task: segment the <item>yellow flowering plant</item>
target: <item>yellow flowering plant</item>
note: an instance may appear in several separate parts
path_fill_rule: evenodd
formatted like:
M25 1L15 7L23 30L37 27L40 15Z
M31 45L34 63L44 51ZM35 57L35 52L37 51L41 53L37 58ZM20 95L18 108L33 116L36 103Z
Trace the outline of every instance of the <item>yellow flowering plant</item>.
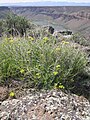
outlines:
M30 36L28 38L32 41L34 41L34 38Z
M21 39L17 41L13 43L15 44L10 44L10 42L5 40L1 41L0 48L0 78L6 80L10 78L29 81L28 83L29 83L38 88L40 87L42 88L49 89L53 88L55 82L56 83L62 83L56 86L58 87L64 89L64 87L68 89L69 89L71 84L73 82L70 80L74 80L74 77L79 73L82 71L84 71L85 66L86 68L87 61L86 56L81 50L73 48L70 44L64 42L65 44L69 44L67 45L63 45L61 41L61 44L59 41L59 44L55 38L55 40L51 37L45 37L43 36L40 38L34 40L36 41L32 42L31 43L31 39L33 40L33 38L19 38ZM61 52L56 52L56 51L60 51ZM70 86L69 87L65 87L68 86Z
M59 72L55 71L52 73L56 76L58 73Z
M62 44L68 44L70 43L66 41L62 41Z
M47 38L49 37L44 37L43 40L45 44L49 39Z
M15 92L11 91L9 95L11 97L15 97Z
M21 69L20 72L22 74L26 71L23 69Z

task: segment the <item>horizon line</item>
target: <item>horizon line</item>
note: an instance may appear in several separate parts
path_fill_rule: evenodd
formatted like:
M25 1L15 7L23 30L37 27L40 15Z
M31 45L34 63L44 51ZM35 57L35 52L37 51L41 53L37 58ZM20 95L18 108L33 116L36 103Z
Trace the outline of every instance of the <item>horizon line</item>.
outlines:
M67 1L51 1L45 0L47 1L35 1L25 2L21 1L23 2L11 2L7 3L9 2L1 3L0 4L14 4L18 3L16 4L21 3L32 3L39 2L37 3L42 2L42 3L45 2L49 2L62 3L78 3L78 4L82 3L80 4L84 3L85 4L90 3L90 1L88 2L79 2L71 1L73 2Z

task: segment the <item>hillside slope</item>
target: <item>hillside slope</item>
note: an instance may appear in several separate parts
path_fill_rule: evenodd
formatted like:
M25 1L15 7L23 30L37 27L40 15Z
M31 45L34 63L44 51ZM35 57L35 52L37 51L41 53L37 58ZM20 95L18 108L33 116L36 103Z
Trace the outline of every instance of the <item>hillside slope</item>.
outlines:
M11 9L15 14L19 15L24 16L29 19L34 23L41 25L52 25L55 29L60 31L61 30L67 29L71 30L76 33L77 32L83 33L82 34L82 35L89 39L90 37L89 33L90 31L90 7L82 7L76 6L78 7L74 6L74 7L69 6L63 7L65 6L60 6L58 7L11 7Z
M9 12L10 14L10 8L6 7L0 7L0 19L2 19L6 18L6 16Z

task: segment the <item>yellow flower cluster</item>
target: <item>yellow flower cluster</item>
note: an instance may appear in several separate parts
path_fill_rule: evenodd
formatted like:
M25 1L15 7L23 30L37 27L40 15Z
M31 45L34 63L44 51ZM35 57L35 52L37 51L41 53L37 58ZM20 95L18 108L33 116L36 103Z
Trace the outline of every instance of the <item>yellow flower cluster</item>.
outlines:
M14 41L13 37L12 36L8 38L7 37L5 38L6 42L13 43Z
M45 43L48 41L48 37L44 37L43 40Z
M15 41L13 40L8 41L11 43L12 43Z
M32 41L34 41L34 38L30 36L28 38Z
M20 72L22 74L26 71L23 69L21 69Z
M12 91L13 92L10 92L9 96L12 97L16 96L14 95L16 94Z
M55 90L56 89L65 89L65 88L60 82L60 84L59 86L56 82L54 85Z
M57 72L60 68L60 65L57 65L56 68Z
M69 42L63 41L61 42L64 44L69 44Z
M56 68L60 68L60 65L57 65Z
M60 48L58 47L57 46L56 51L60 51Z
M58 73L59 72L55 71L52 73L56 76Z
M41 74L40 73L36 73L36 76L38 79L41 78Z
M65 88L63 85L59 85L58 88L62 89L66 89Z

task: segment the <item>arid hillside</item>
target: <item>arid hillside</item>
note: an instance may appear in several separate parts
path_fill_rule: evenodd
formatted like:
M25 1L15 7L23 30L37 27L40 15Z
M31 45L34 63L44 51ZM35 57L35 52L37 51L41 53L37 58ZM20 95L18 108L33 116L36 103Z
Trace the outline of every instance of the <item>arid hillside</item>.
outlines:
M4 19L9 12L10 14L10 8L6 7L0 7L0 19Z
M69 6L63 7L65 6L61 6L59 7L12 7L11 9L15 14L19 15L24 16L29 19L33 22L40 25L51 25L57 30L65 30L63 29L71 30L75 33L79 32L88 39L90 38L89 31L90 33L90 7L86 7L72 6L74 7Z

